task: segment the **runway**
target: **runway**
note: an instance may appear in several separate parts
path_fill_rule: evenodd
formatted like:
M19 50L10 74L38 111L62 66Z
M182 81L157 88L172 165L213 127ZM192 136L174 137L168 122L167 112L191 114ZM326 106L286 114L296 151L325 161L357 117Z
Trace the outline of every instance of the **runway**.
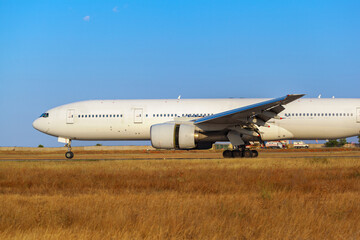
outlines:
M218 150L193 151L143 150L113 150L111 147L110 150L82 150L84 149L74 150L75 156L74 158L70 160L66 159L64 155L66 151L65 148L40 149L34 148L35 150L27 148L24 150L0 150L0 161L106 161L129 160L140 160L144 161L149 160L180 160L201 159L206 160L219 159L223 159L222 155L222 151ZM356 148L352 149L327 148L329 149L286 149L282 150L262 149L259 150L259 158L266 159L293 159L308 158L310 159L315 157L320 158L360 158L360 149ZM245 159L237 159L241 161Z

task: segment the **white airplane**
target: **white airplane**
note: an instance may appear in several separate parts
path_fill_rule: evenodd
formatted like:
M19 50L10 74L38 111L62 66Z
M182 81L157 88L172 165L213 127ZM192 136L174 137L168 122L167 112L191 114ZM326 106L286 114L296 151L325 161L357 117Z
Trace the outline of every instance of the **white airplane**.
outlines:
M160 149L209 149L217 141L230 141L234 147L233 151L227 150L223 152L223 157L257 157L259 152L245 148L252 141L295 140L326 139L334 139L355 136L360 134L360 99L346 99L300 98L305 95L288 95L283 97L272 99L243 99L239 98L227 99L180 99L148 100L96 100L77 102L61 106L48 110L33 122L33 127L46 134L58 137L58 141L66 143L68 150L65 155L70 160L74 155L71 149L71 140L150 140L153 147Z

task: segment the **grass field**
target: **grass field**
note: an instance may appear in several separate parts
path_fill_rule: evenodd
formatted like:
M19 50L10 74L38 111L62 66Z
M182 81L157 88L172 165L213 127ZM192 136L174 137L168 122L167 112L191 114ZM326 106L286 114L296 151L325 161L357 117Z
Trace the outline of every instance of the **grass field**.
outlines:
M86 152L76 153L79 160L67 161L42 161L63 158L63 152L48 153L0 152L0 160L12 159L21 161L0 161L0 239L360 239L360 151L309 152L299 151L289 152L269 151L261 152L258 159L222 159L219 152L135 152Z

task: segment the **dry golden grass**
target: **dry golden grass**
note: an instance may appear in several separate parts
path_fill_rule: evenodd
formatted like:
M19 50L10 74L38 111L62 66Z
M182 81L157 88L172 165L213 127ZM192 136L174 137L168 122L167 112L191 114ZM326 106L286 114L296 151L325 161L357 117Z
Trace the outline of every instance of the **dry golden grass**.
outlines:
M126 160L106 161L46 161L0 162L0 239L356 239L360 238L360 162L360 152L353 152L347 157L340 158L338 153L315 153L311 156L303 153L284 153L266 152L258 159L219 159ZM165 153L160 156L179 158L191 154L186 152L171 156L175 153ZM103 156L99 153L88 157L94 159ZM144 153L137 157L142 159L152 154ZM190 153L195 157L203 153ZM296 157L300 154L305 154L307 157Z

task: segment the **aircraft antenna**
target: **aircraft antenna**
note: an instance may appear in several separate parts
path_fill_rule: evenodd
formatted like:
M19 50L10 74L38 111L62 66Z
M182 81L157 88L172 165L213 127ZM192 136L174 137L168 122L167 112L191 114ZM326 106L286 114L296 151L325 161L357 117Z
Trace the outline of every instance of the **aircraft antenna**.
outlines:
M318 98L321 98L321 94L319 94Z
M177 99L180 100L181 99L181 95L179 95Z

